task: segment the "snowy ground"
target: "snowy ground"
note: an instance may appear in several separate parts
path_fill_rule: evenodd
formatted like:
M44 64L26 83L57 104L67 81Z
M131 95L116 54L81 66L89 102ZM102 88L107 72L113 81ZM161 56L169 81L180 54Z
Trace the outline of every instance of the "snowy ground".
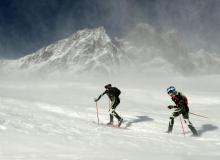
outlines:
M121 129L108 127L101 125L97 125L96 110L93 98L97 97L104 90L103 86L106 82L101 82L92 83L68 81L60 82L49 81L45 82L17 82L2 80L0 84L0 159L5 160L109 160L116 160L114 159L127 160L157 159L194 160L215 160L220 159L220 119L219 115L220 111L220 89L219 84L220 76L208 76L206 77L198 77L186 79L182 78L176 78L175 81L167 81L150 79L145 81L145 85L126 83L115 81L116 85L120 88L122 92L120 105L117 109L118 112L125 120L122 126L126 126L128 129ZM166 93L166 87L171 84L178 86L189 99L191 112L208 116L209 119L199 117L191 115L191 120L198 130L200 135L199 137L192 137L189 129L185 127L186 136L182 135L182 130L179 117L176 119L173 133L170 135L165 133L171 111L165 107L172 103ZM106 96L98 102L99 110L100 122L107 123L108 119L108 100Z

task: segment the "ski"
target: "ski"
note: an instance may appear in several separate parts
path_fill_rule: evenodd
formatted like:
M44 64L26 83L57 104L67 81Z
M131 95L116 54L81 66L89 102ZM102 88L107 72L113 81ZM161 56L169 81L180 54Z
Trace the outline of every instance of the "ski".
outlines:
M109 127L120 129L130 129L126 126L119 126L115 124L111 125L108 125L104 123L98 123L93 121L93 123L97 124L97 125Z
M125 126L119 126L114 124L112 125L108 125L103 123L99 123L99 125L110 127L114 128L123 129L129 129Z

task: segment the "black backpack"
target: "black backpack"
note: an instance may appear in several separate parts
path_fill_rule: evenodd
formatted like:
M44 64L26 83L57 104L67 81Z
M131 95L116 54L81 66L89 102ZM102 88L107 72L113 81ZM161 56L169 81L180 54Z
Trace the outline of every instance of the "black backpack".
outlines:
M111 89L114 95L118 97L121 93L121 92L118 88L114 87L111 88Z

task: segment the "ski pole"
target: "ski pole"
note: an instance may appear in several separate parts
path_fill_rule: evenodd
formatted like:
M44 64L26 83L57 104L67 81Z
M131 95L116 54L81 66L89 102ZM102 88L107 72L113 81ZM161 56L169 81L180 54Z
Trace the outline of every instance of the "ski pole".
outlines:
M182 121L181 117L180 116L180 120L182 128L182 130L185 138L185 133Z
M201 117L205 118L209 118L208 117L201 115L190 112L190 114Z
M98 123L99 125L99 115L97 101L96 103L96 110Z
M109 98L109 113L111 108L111 102Z

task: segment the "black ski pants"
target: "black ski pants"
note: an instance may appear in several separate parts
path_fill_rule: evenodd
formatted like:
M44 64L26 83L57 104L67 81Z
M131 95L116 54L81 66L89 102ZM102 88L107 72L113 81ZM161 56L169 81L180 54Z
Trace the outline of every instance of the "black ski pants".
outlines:
M115 117L119 120L117 121L121 120L121 118L117 113L115 110L118 105L119 105L120 101L119 97L112 97L111 100L110 117L110 122L113 122L113 117Z
M174 123L174 118L175 118L182 114L182 115L184 119L184 121L192 132L193 132L194 135L198 135L198 134L195 128L191 122L189 120L189 110L188 106L184 106L176 108L172 115L171 117L170 115L170 120L168 130L168 132L172 132L173 127Z

